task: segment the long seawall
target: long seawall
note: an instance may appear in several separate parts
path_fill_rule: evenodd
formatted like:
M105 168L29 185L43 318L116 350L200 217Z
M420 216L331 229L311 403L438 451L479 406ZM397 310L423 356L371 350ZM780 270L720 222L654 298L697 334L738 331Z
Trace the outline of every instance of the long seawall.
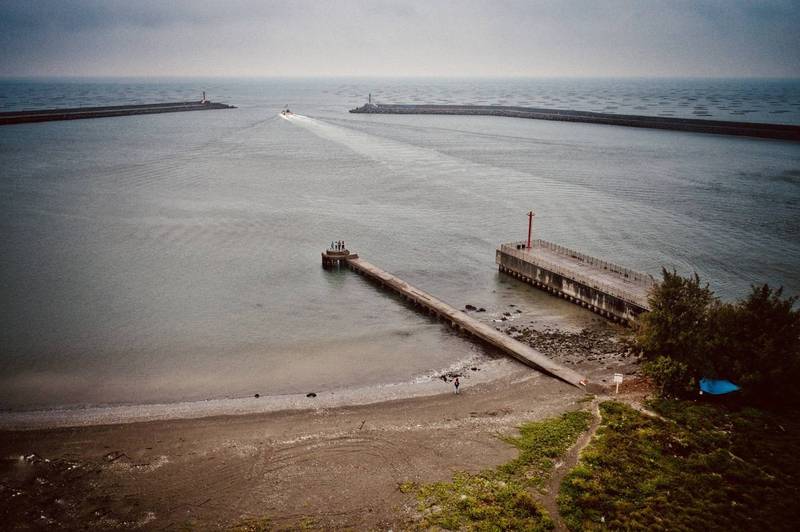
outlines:
M800 126L792 125L726 121L602 113L582 111L505 106L388 104L367 104L349 111L353 113L388 114L478 115L525 118L533 119L587 123L714 134L800 141Z
M52 121L83 119L150 114L223 109L232 109L236 106L206 101L194 101L192 102L170 102L164 103L73 108L38 110L28 110L5 112L0 112L0 125L6 125Z

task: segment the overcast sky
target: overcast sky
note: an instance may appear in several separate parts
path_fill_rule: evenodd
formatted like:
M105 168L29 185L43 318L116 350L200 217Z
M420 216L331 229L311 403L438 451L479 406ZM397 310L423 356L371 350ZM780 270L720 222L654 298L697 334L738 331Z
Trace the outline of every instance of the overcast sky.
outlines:
M413 0L403 1L364 0L268 1L244 0L0 0L0 76L458 76L585 76L800 77L800 0L660 0L534 1Z

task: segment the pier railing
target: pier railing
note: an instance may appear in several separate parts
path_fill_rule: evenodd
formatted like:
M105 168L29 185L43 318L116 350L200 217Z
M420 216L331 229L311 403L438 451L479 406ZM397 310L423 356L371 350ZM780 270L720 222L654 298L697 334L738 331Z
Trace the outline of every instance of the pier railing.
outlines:
M501 252L527 262L534 264L552 272L643 308L649 308L647 297L628 291L619 288L576 272L535 255L532 251L539 247L548 249L554 252L574 258L616 274L643 288L646 295L655 283L654 279L649 275L631 270L575 251L559 245L539 239L532 242L532 250L522 249L516 249L519 245L525 246L525 241L500 245Z
M540 239L536 239L533 243L533 247L542 247L563 255L576 259L591 265L608 271L616 274L635 284L648 289L652 287L655 283L653 277L648 274L632 270L610 262L587 255L563 246Z

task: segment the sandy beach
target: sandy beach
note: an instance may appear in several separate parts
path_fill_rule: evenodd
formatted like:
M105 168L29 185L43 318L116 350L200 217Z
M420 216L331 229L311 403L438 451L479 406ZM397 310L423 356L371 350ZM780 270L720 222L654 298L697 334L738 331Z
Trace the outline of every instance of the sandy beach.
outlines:
M460 394L456 395L448 379L438 379L438 394L350 406L326 407L323 401L314 407L264 413L36 429L0 431L0 518L15 527L124 528L171 530L188 526L201 529L229 527L253 518L264 518L277 527L352 528L363 529L400 527L414 517L415 499L398 488L404 482L423 483L449 479L456 470L474 472L506 462L517 452L497 436L512 433L521 422L549 418L569 410L588 407L584 391L519 365L492 380L464 374ZM635 372L635 363L619 348L617 338L610 331L536 331L507 324L506 332L543 350L546 354L591 376L592 382L602 385L614 371Z
M525 420L546 418L581 406L582 391L529 370L522 371L493 383L463 388L461 392L360 406L251 415L2 433L0 439L2 461L2 518L9 525L36 528L43 525L63 527L175 529L188 525L203 529L230 526L248 517L268 517L274 525L294 527L309 519L317 527L389 527L410 517L415 502L397 488L404 481L426 482L447 479L457 470L477 471L512 458L517 451L497 438Z

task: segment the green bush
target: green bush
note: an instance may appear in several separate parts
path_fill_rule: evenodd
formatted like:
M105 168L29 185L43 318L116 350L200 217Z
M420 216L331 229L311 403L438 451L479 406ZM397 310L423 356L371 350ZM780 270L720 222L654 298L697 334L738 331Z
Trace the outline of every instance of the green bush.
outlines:
M645 359L644 370L657 384L663 396L679 396L696 393L698 380L703 377L729 379L742 387L744 396L749 400L773 406L800 405L800 393L796 384L800 381L800 310L795 310L796 297L783 298L782 288L774 289L766 285L754 286L745 299L732 303L722 303L697 276L683 277L673 271L663 270L663 280L650 294L651 311L642 316L634 337L634 343Z
M665 356L658 356L653 360L647 361L643 366L644 373L651 377L655 383L659 386L660 395L666 397L679 397L687 395L696 390L696 381L690 374L688 366L684 363Z
M707 285L703 286L697 274L687 278L682 277L674 271L662 269L663 281L654 288L649 297L650 311L642 316L635 338L637 345L646 359L653 360L662 356L685 364L694 377L708 370L708 336L709 324L713 318L716 299Z
M783 298L781 288L773 289L766 285L753 286L748 297L735 303L719 305L710 334L712 339L710 354L719 375L726 376L743 387L743 394L753 401L775 406L782 404L800 404L800 397L797 386L800 381L800 310L793 310L797 297Z

